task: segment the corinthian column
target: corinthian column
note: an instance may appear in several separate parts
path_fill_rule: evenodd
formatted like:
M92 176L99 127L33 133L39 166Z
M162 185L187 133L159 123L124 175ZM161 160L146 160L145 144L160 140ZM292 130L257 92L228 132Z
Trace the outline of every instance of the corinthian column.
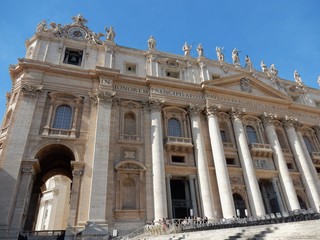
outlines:
M89 211L89 220L96 223L100 224L100 226L106 225L106 216L107 194L108 167L109 161L109 152L110 130L111 111L113 98L115 93L107 90L98 89L94 93L90 93L91 100L93 105L96 105L97 111L95 122L95 131L93 139L93 150L92 177L91 196Z
M273 156L277 169L279 170L280 182L283 187L285 193L286 201L288 204L289 210L300 209L299 201L298 200L292 180L290 175L284 155L278 138L275 129L274 124L274 120L276 116L269 114L270 115L264 114L262 118L265 128L265 132L269 143L273 151Z
M200 115L203 109L197 105L195 106L190 105L189 110L192 128L192 133L194 146L194 150L197 167L200 189L201 198L203 209L203 214L210 219L215 218L215 214L213 197L211 183L208 166L207 161L206 151L204 142L202 130L201 126Z
M209 130L211 146L214 160L215 170L218 186L219 193L223 216L225 218L231 218L236 215L235 210L234 203L231 190L231 186L229 180L229 176L227 166L225 159L224 149L223 144L221 138L220 130L217 115L219 110L217 106L212 106L207 106L207 111Z
M155 221L167 217L167 205L166 188L165 175L164 164L163 141L162 129L161 114L161 107L162 101L155 99L151 99L149 102L151 110L151 130L152 152L152 160L153 182L154 208L154 215Z
M242 111L239 109L233 109L231 112L232 122L235 136L241 164L243 171L244 181L245 181L247 193L250 205L251 212L253 216L260 216L265 214L265 211L261 195L254 168L252 159L248 145L245 133L241 119Z
M308 164L308 160L306 157L296 132L295 127L299 127L299 122L295 119L286 116L284 123L285 128L288 138L298 169L301 174L301 178L307 195L312 208L319 211L320 202L320 198L316 184L313 177L312 172Z

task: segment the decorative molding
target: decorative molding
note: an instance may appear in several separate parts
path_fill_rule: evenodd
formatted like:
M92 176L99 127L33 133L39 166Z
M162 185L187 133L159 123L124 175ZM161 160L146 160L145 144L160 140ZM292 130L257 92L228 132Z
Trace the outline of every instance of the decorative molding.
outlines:
M115 91L105 90L97 89L93 92L89 92L90 99L94 104L98 104L99 102L112 103L113 103L114 99L114 97L116 93Z
M288 127L292 126L293 127L296 129L300 128L302 125L297 119L297 118L286 116L285 117L282 122L283 122L284 127Z
M150 97L148 101L144 104L150 112L151 111L161 111L164 101L165 100L161 99Z
M206 113L208 117L216 115L217 116L220 111L221 106L219 105L215 105L207 104L206 109Z
M232 108L229 112L230 115L232 119L241 119L243 116L245 112L245 109L243 108L236 107L232 107Z
M21 88L23 98L24 97L35 97L41 94L43 90L43 85L32 84L22 83Z
M240 89L245 92L250 93L252 92L251 81L250 79L245 77L245 78L240 79Z
M189 104L188 111L189 115L192 116L198 116L204 111L205 107L204 105L194 104Z
M260 117L264 125L266 125L273 124L276 119L277 121L277 115L275 114L269 113L269 114L265 112L264 113L261 117Z

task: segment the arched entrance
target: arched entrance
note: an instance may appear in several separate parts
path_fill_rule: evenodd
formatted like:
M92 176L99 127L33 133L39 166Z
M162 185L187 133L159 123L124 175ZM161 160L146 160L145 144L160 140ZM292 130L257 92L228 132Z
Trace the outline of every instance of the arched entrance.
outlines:
M61 144L53 144L43 148L37 153L35 157L39 162L39 171L36 176L33 186L30 198L30 202L25 223L24 230L34 231L36 228L39 211L44 217L46 213L42 211L49 211L48 208L43 208L43 206L46 201L45 199L41 199L46 195L44 194L47 189L46 181L57 182L62 181L71 183L73 179L72 174L72 167L71 163L75 158L73 152L67 147ZM48 229L49 224L46 228L46 230L55 230L53 229ZM70 186L67 192L71 193L70 192ZM38 224L39 227L42 224Z

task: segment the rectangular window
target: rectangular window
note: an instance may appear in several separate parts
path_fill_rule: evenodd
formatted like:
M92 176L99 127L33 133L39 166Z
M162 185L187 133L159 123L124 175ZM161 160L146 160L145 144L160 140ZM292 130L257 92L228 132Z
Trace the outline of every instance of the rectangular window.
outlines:
M63 63L74 65L81 66L83 56L83 52L82 50L78 50L69 48L66 48L64 58Z
M185 157L183 156L171 156L171 161L174 163L184 163L185 161Z
M288 163L287 161L287 166L288 170L294 170L293 164L292 163Z
M137 65L135 64L130 63L126 63L125 68L125 72L129 74L136 74L137 69Z
M227 139L226 131L222 129L221 128L220 133L222 142L228 142Z
M179 72L169 71L166 72L166 77L177 78L179 78Z
M229 165L236 165L236 162L234 158L226 158L226 163Z

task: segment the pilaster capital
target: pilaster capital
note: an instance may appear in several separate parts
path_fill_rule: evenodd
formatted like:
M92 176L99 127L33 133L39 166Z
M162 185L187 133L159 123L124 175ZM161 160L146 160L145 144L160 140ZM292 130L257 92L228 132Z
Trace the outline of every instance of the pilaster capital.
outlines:
M232 108L229 112L230 115L232 120L240 119L240 121L242 117L245 112L245 109L243 108L236 107L232 107Z
M275 114L269 113L269 114L265 112L264 113L261 117L260 117L264 125L269 125L273 124L276 119L277 119L277 115Z
M283 124L285 128L289 127L293 127L297 130L303 125L296 119L298 118L290 117L286 115L282 122L283 122Z
M25 160L21 162L21 166L20 170L22 174L26 174L35 175L38 171L39 173L40 166L39 168L39 163L37 159L33 159L29 160Z
M208 117L213 116L217 116L217 115L220 111L221 106L219 105L207 104L206 109L206 113Z
M194 104L189 104L188 111L188 112L191 117L194 116L198 116L203 112L205 107L204 105Z
M99 89L97 89L93 92L89 92L90 99L92 103L97 104L101 102L108 103L113 103L114 99L114 97L116 93L115 91L105 90Z
M72 175L75 176L81 176L83 174L84 170L85 164L84 162L72 161L71 160L72 171Z
M43 85L38 84L34 84L22 83L21 86L22 97L36 97L40 95L42 93L43 89Z

